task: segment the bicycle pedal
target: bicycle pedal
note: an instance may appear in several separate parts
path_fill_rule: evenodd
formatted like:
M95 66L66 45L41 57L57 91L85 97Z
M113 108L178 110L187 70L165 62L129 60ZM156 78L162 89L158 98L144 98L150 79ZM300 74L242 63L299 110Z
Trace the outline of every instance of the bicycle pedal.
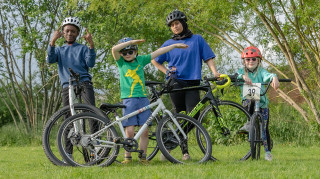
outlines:
M113 139L113 142L117 144L121 143L122 142L122 138L121 137L117 137Z

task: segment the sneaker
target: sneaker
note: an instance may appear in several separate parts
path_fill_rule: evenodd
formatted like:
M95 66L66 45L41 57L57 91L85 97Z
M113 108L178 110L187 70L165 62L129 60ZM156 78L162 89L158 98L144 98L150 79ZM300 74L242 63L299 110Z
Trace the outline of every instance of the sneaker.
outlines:
M144 165L148 165L149 163L149 161L145 158L140 158L139 163Z
M267 151L269 152L265 152L265 160L270 161L272 161L272 157L271 152Z
M189 154L187 153L185 153L182 158L182 160L187 161L185 160L190 160L191 158Z
M244 126L239 129L239 133L249 133L250 127L250 123L248 120L244 125Z
M124 164L128 164L132 162L132 157L125 157L125 160L120 163Z
M160 161L167 161L167 158L161 153L160 157Z

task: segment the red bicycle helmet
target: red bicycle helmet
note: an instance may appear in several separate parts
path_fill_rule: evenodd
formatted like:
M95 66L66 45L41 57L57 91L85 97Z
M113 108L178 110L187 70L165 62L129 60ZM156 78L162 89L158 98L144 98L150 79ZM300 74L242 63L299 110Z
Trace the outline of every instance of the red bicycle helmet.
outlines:
M262 56L260 51L257 47L251 46L246 48L245 48L242 53L241 56L242 59L246 58L259 57L261 60Z

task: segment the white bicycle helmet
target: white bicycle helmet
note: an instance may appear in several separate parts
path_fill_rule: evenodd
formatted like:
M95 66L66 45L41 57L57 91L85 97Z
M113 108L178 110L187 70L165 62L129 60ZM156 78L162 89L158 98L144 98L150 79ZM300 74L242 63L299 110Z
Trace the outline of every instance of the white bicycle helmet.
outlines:
M66 17L62 23L62 28L66 25L73 25L77 27L80 32L81 27L79 19L76 17L67 17L67 19Z

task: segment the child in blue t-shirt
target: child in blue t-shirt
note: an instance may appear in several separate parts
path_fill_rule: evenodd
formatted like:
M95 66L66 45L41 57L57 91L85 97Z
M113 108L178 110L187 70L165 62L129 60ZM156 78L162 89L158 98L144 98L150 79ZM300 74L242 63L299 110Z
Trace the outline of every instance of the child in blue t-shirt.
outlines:
M80 20L76 17L66 17L59 28L54 32L47 50L47 62L51 64L56 63L58 64L58 72L60 81L62 88L62 100L63 106L69 106L69 79L70 75L69 68L70 68L74 71L80 75L80 84L82 88L81 95L83 102L88 104L95 105L94 87L91 81L92 77L89 73L89 68L92 68L95 64L96 55L94 47L94 43L91 35L86 28L86 33L87 33L84 37L89 46L83 45L76 42L77 38L80 34L81 28ZM69 155L71 156L73 152L73 148L71 142L66 139L66 148ZM91 122L91 120L89 124L92 131L97 131L99 126L96 122ZM55 46L56 41L63 36L65 44L59 47Z
M160 55L165 53L175 48L187 48L188 46L182 43L176 44L161 48L147 55L138 55L138 45L146 41L142 39L138 40L134 40L130 38L124 38L119 41L117 45L112 48L112 54L118 66L120 74L120 79L121 99L123 99L123 103L126 107L123 112L123 115L126 115L148 105L149 105L145 88L144 67L151 62L151 59L153 59ZM134 138L134 127L143 125L151 114L150 110L141 113L126 120L122 121L123 126L125 127L125 131L128 138ZM140 149L144 151L140 159L140 163L149 163L146 159L147 148L148 144L148 130L145 130L141 136L139 145ZM126 164L132 162L131 153L126 151L125 154L125 160L121 163Z
M276 75L268 72L266 69L262 68L261 64L261 60L262 56L260 50L255 47L251 46L244 49L242 53L241 58L243 59L243 63L244 67L238 70L238 75L239 73L238 79L243 79L246 84L252 85L252 83L263 83L268 82L272 80L271 86L276 90L279 88L279 83L278 79ZM265 95L260 97L260 108L265 125L262 134L263 139L263 143L265 150L265 159L269 161L273 160L272 159L271 152L269 128L269 112L268 103L269 103L268 99ZM253 111L253 106L251 105L251 101L246 99L242 96L242 100L243 106L247 107L250 112ZM249 130L250 124L248 121L239 131L248 132ZM261 86L261 91L264 91L264 85ZM242 85L241 90L242 90Z

